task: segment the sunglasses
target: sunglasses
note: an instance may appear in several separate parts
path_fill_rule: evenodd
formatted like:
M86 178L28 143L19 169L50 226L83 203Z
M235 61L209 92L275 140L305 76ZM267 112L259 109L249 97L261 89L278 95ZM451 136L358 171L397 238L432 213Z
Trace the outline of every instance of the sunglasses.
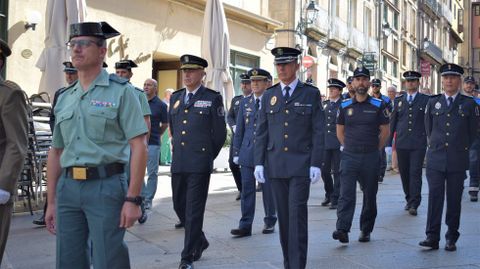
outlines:
M76 45L77 46L83 49L89 47L94 44L98 46L102 45L101 44L101 41L95 41L87 39L83 39L85 40L72 40L66 43L66 44L69 49L73 49Z

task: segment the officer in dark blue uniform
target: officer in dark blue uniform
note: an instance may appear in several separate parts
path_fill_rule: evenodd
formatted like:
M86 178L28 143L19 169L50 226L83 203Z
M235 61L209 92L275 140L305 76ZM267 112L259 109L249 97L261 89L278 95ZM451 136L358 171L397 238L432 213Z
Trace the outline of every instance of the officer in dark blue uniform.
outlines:
M422 167L424 160L427 144L424 120L425 116L425 108L430 97L418 92L420 82L421 74L415 71L407 71L403 73L407 93L395 98L394 103L394 109L391 115L390 130L391 135L389 141L393 141L393 135L396 131L396 148L398 161L398 165L404 193L405 193L406 205L404 209L409 211L409 214L416 216L421 200L422 176Z
M342 99L346 99L353 98L355 94L355 91L352 85L353 78L354 77L350 76L348 77L347 78L347 82L346 86L348 91L346 93L342 94Z
M234 156L234 162L240 165L242 178L241 206L242 216L238 228L231 230L231 234L238 238L251 235L252 226L255 210L255 202L256 196L255 189L254 166L254 145L255 129L257 125L257 113L260 107L264 91L270 86L271 74L267 71L259 68L255 68L248 71L248 76L251 81L253 94L243 99L240 103L236 125L236 132L233 140ZM265 183L262 184L263 199L265 212L264 225L262 233L267 234L273 233L275 224L277 220L270 181L266 178Z
M445 251L456 251L456 242L460 235L458 231L460 222L461 202L466 172L469 166L469 151L470 147L478 135L479 109L473 98L460 94L461 79L463 68L455 64L445 64L440 67L443 94L431 96L426 109L425 122L428 141L426 175L429 187L428 212L426 230L427 239L420 242L420 246L438 249L440 240L441 222L445 196L447 201L446 210L446 222L448 229L445 235L446 239Z
M471 147L469 153L469 162L470 160L469 169L469 175L470 179L469 190L470 199L473 203L478 201L478 197L480 178L480 138L477 137ZM464 78L463 89L465 95L470 96L474 99L478 106L480 104L480 98L475 96L475 90L476 82L473 76L468 76Z
M271 182L278 217L281 242L285 268L303 269L306 265L308 240L308 216L307 203L310 191L310 182L317 182L320 178L324 144L324 115L322 110L320 92L316 87L300 82L295 75L299 69L298 56L302 53L295 48L277 47L272 50L275 60L276 69L280 82L267 90L262 97L256 132L256 141L254 150L255 178L260 182L265 182L264 167L266 167L266 174Z
M336 118L341 101L341 92L346 85L340 80L333 78L328 80L328 81L329 99L323 102L323 108L325 115L325 148L322 166L322 179L324 183L325 193L325 200L320 204L327 207L330 202L330 209L336 209L337 207L340 185L339 173L340 159L340 143L338 140L336 133Z
M381 80L379 79L372 79L371 84L372 93L372 97L382 100L386 105L388 111L391 112L393 108L393 105L392 100L390 100L388 96L382 95L381 90ZM380 162L380 166L378 178L378 182L382 184L384 177L387 165L387 163L386 152L385 147L380 150L380 155L381 157ZM388 151L390 148L391 150L391 144L387 142Z
M341 157L340 172L340 195L338 203L336 231L333 232L333 238L343 243L349 243L349 234L354 214L356 199L356 182L359 181L363 194L363 206L360 218L360 233L359 242L370 242L370 234L373 229L377 213L376 196L378 188L378 175L380 155L380 150L384 147L389 135L389 114L385 104L382 100L374 98L368 95L368 90L370 86L370 73L368 69L360 67L354 70L354 79L352 83L356 92L354 98L344 100L340 106L337 121L337 136L340 142L344 147Z
M225 114L221 95L217 92L202 86L202 79L205 74L204 70L208 65L207 61L199 57L191 55L184 55L180 58L183 82L186 87L173 93L170 100L169 113L170 117L169 124L171 130L173 151L171 168L172 178L172 194L174 209L185 228L185 239L179 269L188 269L193 268L192 262L200 259L203 252L209 245L202 230L210 177L213 169L213 161L219 153L224 143L226 136Z
M236 122L241 100L251 95L252 90L251 89L251 83L247 73L240 74L242 95L238 95L232 98L231 104L227 114L227 123L231 129L232 133L232 137L230 146L229 157L229 167L231 171L238 190L239 192L235 200L240 200L241 196L242 186L242 182L241 171L239 165L233 162L233 137L235 133L236 129Z

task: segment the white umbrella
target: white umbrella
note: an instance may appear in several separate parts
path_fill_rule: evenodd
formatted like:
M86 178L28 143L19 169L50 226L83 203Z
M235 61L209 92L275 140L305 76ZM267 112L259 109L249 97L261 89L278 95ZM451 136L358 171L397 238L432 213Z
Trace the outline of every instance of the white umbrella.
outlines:
M68 40L69 25L73 23L84 22L86 15L86 7L85 0L48 0L45 17L46 19L45 35L46 34L44 43L45 47L36 64L37 67L42 71L42 75L39 87L37 92L47 92L52 97L56 90L65 86L66 82L63 73L63 62L69 59L67 49L65 44Z
M226 101L230 99L233 95L233 85L229 70L230 60L230 46L228 27L223 7L222 0L208 0L206 5L203 24L201 47L202 53L202 57L208 61L209 65L206 71L206 87L207 87L220 92L223 97L224 104L227 105Z

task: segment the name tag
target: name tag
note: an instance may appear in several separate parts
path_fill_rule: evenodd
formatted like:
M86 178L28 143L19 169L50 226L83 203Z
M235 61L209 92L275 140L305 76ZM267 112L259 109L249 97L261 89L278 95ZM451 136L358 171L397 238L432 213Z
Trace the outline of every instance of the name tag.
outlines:
M115 107L116 105L115 103L106 101L95 100L91 100L90 103L91 106L102 107Z
M199 100L194 103L194 107L204 108L211 107L212 103L212 101L209 101Z
M298 107L310 107L313 105L311 104L302 104L298 102L297 102L293 104L295 105L293 106Z
M365 113L376 113L376 111L366 110L362 111Z

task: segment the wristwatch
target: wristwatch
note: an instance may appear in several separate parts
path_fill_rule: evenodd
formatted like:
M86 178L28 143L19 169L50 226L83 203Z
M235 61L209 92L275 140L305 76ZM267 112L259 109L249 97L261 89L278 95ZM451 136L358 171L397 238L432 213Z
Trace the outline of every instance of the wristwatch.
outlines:
M142 196L130 197L126 196L128 197L125 197L125 201L128 202L129 202L133 203L137 205L141 205L143 201L143 200Z

